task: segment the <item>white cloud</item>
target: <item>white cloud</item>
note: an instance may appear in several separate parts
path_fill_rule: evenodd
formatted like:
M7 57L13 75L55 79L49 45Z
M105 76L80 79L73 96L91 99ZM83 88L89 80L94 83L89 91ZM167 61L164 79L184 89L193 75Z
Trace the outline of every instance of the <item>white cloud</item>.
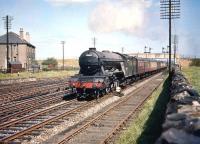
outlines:
M92 30L96 32L107 32L120 31L128 33L139 33L139 30L143 28L145 24L145 16L146 16L145 12L147 8L151 6L151 1L147 0L125 0L121 1L103 0L105 1L99 3L92 13L89 20L89 25Z
M48 2L52 3L53 5L60 6L67 5L73 3L84 3L93 1L91 0L45 0Z

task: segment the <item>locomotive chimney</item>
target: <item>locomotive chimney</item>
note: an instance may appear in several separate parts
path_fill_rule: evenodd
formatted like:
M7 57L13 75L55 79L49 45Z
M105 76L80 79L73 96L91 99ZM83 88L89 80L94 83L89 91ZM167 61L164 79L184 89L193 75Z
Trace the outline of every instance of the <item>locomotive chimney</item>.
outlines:
M96 51L96 48L89 48L89 50L93 50Z

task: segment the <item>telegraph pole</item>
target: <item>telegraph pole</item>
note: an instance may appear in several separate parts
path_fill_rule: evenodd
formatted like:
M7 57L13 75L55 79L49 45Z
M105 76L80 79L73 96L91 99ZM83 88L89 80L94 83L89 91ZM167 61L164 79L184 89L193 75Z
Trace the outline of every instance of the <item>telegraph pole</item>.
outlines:
M124 52L124 47L122 47L122 55Z
M171 76L171 69L172 71L171 66L171 0L169 0L169 68L170 78Z
M165 53L165 50L164 52L165 48L163 46L162 49L162 53Z
M152 48L150 46L149 49L149 53L151 53Z
M174 64L176 64L176 54L178 42L178 36L176 35L174 35L174 44L173 42L174 46Z
M171 78L171 71L172 73L171 69L172 71L171 66L171 23L172 19L176 19L180 18L180 0L160 0L160 6L161 4L160 9L161 13L160 14L161 19L167 19L169 22L169 75Z
M8 32L9 34L9 29L11 29L11 22L13 19L13 17L7 15L1 19L5 20L4 21L4 24L6 31L7 36L6 34L7 38L6 36L6 41L7 55L6 59L7 61L7 72L9 69L9 59L10 61L9 54L9 37Z
M63 50L63 71L64 69L64 49L65 41L61 41L62 46Z
M96 47L96 38L94 36L93 41L93 45L95 49Z
M147 46L145 46L144 49L144 53L147 53Z
M147 59L147 52L148 54L147 50L147 46L144 47L144 52Z
M164 55L164 60L166 60L165 57L165 53L167 53L167 51L163 46L162 48L162 52Z

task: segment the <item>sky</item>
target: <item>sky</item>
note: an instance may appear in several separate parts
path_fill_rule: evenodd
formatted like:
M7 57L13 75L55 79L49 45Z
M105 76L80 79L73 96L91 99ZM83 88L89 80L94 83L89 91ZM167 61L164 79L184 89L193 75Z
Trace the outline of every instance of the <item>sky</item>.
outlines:
M144 52L144 47L147 46L152 48L152 52L159 53L162 51L162 47L167 47L168 43L168 20L160 20L160 0L1 0L0 11L0 18L9 15L13 17L11 31L12 31L18 34L20 28L24 28L24 32L30 32L30 42L36 46L36 59L45 59L49 57L53 57L58 59L62 58L62 48L61 41L65 41L65 58L78 58L82 52L93 46L93 38L96 37L96 47L98 51L107 50L121 52L122 46L124 49L124 53L131 53ZM200 0L181 0L181 18L172 21L172 33L178 35L178 53L184 56L193 56L200 57L200 27L199 10ZM0 35L5 34L4 23L1 19L0 26Z

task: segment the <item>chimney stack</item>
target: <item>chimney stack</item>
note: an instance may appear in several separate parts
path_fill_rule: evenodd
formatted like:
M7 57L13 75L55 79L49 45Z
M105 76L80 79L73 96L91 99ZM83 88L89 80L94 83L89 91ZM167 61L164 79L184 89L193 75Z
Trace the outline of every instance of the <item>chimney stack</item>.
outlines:
M29 32L26 32L26 41L30 43L30 36Z
M23 40L24 39L23 28L20 28L20 32L19 30L20 36Z

